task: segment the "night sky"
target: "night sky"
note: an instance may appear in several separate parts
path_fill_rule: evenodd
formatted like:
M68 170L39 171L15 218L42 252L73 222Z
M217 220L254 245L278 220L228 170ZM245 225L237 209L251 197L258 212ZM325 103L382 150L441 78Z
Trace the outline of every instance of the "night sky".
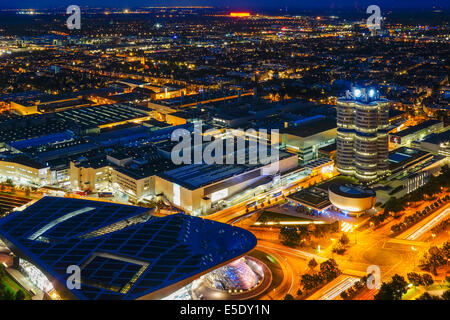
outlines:
M448 7L450 2L447 0L349 0L155 0L57 0L0 0L0 8L31 8L54 7L60 7L67 6L72 4L93 6L112 7L160 6L189 5L204 5L235 8L279 8L287 6L289 8L308 8L315 7L321 8L354 7L363 8L375 3L381 7L398 8L430 8L434 6L440 7L444 6Z

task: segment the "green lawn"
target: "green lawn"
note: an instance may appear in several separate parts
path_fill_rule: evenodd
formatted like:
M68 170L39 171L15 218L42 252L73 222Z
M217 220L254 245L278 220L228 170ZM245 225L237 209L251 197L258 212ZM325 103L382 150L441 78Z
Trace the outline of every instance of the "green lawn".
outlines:
M15 282L9 275L5 273L4 275L0 276L0 282L4 284L8 289L15 293L16 292L19 290L20 290L24 293L25 297L26 300L30 300L31 298L30 294Z

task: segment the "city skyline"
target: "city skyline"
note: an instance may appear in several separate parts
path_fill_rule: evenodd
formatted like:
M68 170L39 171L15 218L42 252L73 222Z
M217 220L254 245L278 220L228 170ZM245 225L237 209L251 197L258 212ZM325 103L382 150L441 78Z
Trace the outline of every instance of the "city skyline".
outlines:
M80 0L75 4L83 6L118 7L122 8L129 7L148 7L153 6L157 7L184 6L209 6L226 8L249 9L279 8L283 9L287 8L294 9L329 9L350 8L363 10L373 3L373 1L363 0L349 0L339 1L333 0L303 1L300 3L295 0L284 0L275 4L270 0L257 1L253 0L198 0L194 1L190 0L169 0L164 2L147 0L132 0L122 1L114 0L110 1L106 4L104 1L96 0ZM389 8L415 9L426 8L449 8L447 1L435 0L425 2L417 0L408 1L402 0L393 2L389 0L379 0L376 4L382 7ZM62 7L74 4L73 1L35 0L22 0L14 4L4 0L0 1L0 8L18 9L29 8L47 8Z
M321 317L321 309L353 308L365 301L433 300L444 304L450 297L450 84L448 70L450 58L448 12L438 1L420 2L306 1L295 6L294 1L176 1L163 3L125 0L104 4L94 0L77 3L22 1L28 8L0 9L0 300L114 300L119 307L121 300L158 300L148 308L164 311L167 319L200 316L215 319L225 315L282 317L290 307L299 312L307 300L318 300L311 308Z

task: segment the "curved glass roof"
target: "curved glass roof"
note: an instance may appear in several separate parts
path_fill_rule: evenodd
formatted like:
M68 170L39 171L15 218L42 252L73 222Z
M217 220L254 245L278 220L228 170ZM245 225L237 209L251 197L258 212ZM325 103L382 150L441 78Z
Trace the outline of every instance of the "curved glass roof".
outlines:
M0 221L0 236L11 249L40 268L46 275L65 286L67 277L66 270L69 265L78 265L81 269L81 290L73 289L71 291L78 299L135 299L204 272L251 251L256 245L256 238L248 231L213 221L182 214L178 214L160 218L152 216L146 208L103 202L65 198L46 197L21 212L15 212Z

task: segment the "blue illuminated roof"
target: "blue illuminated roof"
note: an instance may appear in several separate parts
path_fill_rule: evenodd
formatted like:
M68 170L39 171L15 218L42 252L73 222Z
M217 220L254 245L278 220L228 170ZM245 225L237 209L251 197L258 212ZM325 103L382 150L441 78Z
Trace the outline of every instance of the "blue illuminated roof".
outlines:
M389 155L389 161L393 162L398 163L402 162L410 158L411 158L411 156L399 153L396 153Z
M69 131L65 131L65 132L50 134L44 136L31 138L29 139L24 140L16 141L10 144L13 147L20 150L21 149L29 147L33 147L50 144L60 142L66 141L71 139L75 136L74 135L73 133Z
M78 265L81 269L81 289L70 290L78 299L135 299L205 272L244 254L256 247L256 238L248 231L210 220L179 214L160 218L151 215L148 208L138 207L104 202L64 198L46 197L21 212L15 212L0 220L0 237L16 254L36 265L51 279L65 286L67 277L66 270L69 265Z

